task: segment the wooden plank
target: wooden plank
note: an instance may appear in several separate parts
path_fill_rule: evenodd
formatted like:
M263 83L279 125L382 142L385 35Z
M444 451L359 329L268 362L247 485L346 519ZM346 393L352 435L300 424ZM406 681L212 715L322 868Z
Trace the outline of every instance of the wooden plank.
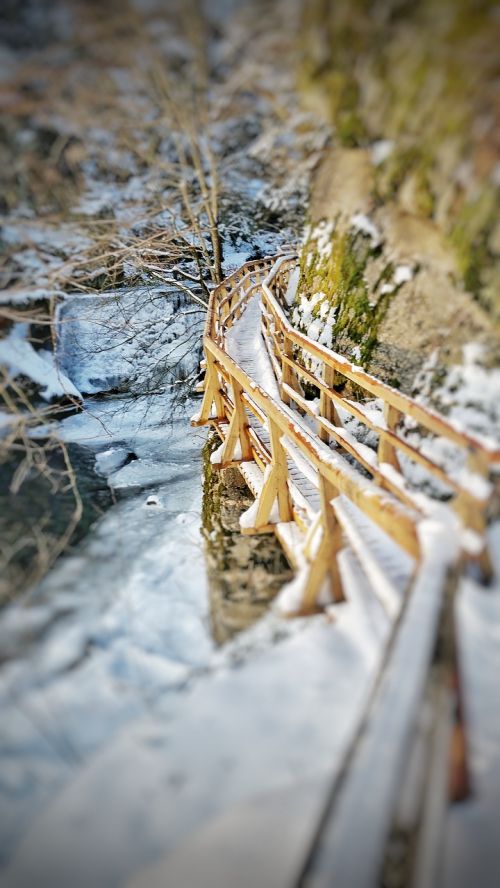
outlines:
M279 517L280 521L287 522L292 518L292 509L288 484L288 467L286 455L280 439L279 429L274 421L269 418L269 428L270 432L273 464L276 477L277 497Z
M388 463L400 473L401 469L395 446L388 438L386 434L381 434L379 438L378 457L380 463ZM397 426L403 417L402 413L394 407L388 403L384 401L383 413L385 422L388 430L394 433Z
M456 584L457 574L454 563L449 559L449 539L444 531L441 553L439 544L425 560L425 568L415 582L409 602L400 623L396 623L373 695L347 758L349 766L342 783L337 779L333 784L330 798L304 868L296 880L298 884L310 884L318 888L331 888L333 875L335 888L371 888L378 883L387 839L391 826L417 717L423 698L426 680L435 644L441 611L442 591L446 583ZM354 827L361 844L353 836Z
M320 405L319 416L326 419L332 425L337 427L342 426L340 418L335 407L334 402L323 389L320 394ZM328 363L324 363L323 368L323 381L325 385L329 390L333 390L336 376L336 372ZM322 441L329 443L330 439L330 434L326 427L320 421L318 433Z

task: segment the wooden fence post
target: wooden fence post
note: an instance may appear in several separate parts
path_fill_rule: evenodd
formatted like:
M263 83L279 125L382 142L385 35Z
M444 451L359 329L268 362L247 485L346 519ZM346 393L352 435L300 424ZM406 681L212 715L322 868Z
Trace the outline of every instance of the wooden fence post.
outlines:
M382 463L387 463L394 467L397 471L401 470L396 448L381 434L378 447L378 459L379 465ZM389 431L394 432L402 416L401 412L386 402L384 402L383 413L386 426Z
M191 421L192 426L203 425L212 419L224 420L225 416L224 406L219 383L219 378L214 358L207 349L205 354L206 362L205 389L199 416ZM212 409L215 405L215 416L212 416Z
M338 495L338 491L332 483L320 474L319 483L322 520L320 532L322 536L317 550L313 557L304 589L302 603L302 612L307 613L313 612L317 605L317 598L323 582L328 578L330 585L330 592L332 601L338 603L344 600L341 578L337 559L337 555L342 547L342 529L330 501Z
M288 466L286 453L281 442L279 429L273 421L268 419L271 441L272 455L274 470L276 474L277 498L279 515L280 521L287 522L292 519L292 508L290 495L288 487Z
M320 391L320 402L319 415L327 420L335 426L342 426L340 418L333 402L324 391ZM334 369L328 363L324 362L323 367L323 381L328 388L333 389L336 374ZM318 435L323 442L330 443L330 437L329 432L318 423Z
M276 522L269 521L274 503L277 502L279 521L287 522L293 519L292 503L288 487L288 465L285 451L281 442L279 429L269 417L268 420L271 440L272 462L267 468L263 485L257 500L257 508L253 527L242 527L242 532L248 534L270 531Z
M248 431L248 420L242 400L242 387L234 378L231 380L234 408L229 425L227 435L224 442L219 463L216 464L221 468L234 461L249 461L253 459L252 449ZM234 460L234 454L236 446L239 441L241 452Z
M302 389L296 373L292 367L283 358L285 357L293 361L293 344L291 340L287 335L285 330L282 330L283 336L283 353L280 354L281 360L282 377L281 398L285 404L290 405L291 399L289 395L284 391L283 387L285 384L302 395Z
M483 548L474 559L478 565L484 582L490 582L494 573L493 565L486 540L487 517L486 513L487 503L480 507L479 503L465 492L458 496L455 504L456 510L461 517L466 527L480 536L483 541ZM467 464L467 469L473 473L488 481L490 477L488 460L486 454L477 450L473 450L468 453Z

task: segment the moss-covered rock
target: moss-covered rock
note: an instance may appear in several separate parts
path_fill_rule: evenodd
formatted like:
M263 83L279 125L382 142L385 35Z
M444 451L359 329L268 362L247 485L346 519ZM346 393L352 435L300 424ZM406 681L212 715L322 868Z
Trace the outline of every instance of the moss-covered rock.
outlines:
M210 434L203 450L204 479L203 484L202 529L206 544L212 627L215 639L218 643L222 643L258 619L267 608L282 586L293 576L275 534L264 534L256 536L243 536L240 531L239 516L253 503L253 497L242 476L236 468L215 471L210 462L210 454L221 444L217 434Z
M500 317L500 297L491 284L498 279L500 255L490 247L490 240L499 205L498 173L500 162L500 147L495 134L500 123L500 106L496 98L499 72L497 47L500 39L500 24L494 0L422 0L416 4L392 0L374 6L367 0L309 0L304 5L299 37L302 61L299 79L304 98L322 111L335 127L338 145L366 149L384 139L392 148L375 166L373 194L375 205L397 204L403 211L436 221L455 253L462 285L497 321Z
M293 322L305 333L328 347L347 354L356 362L367 368L378 340L378 329L387 311L390 301L400 286L394 279L394 265L390 262L378 261L381 254L381 244L366 232L355 227L324 222L310 230L302 251L300 261L301 273L296 306L293 312ZM376 279L369 285L367 271L370 265L377 265Z

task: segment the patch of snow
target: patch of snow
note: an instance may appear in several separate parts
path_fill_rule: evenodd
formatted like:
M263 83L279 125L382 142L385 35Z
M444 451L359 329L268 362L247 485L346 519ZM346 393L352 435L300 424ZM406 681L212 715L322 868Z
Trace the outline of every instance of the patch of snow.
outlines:
M201 335L204 312L173 288L145 286L95 295L69 297L57 307L58 354L58 362L80 391L90 394L122 388L142 392L159 388L173 379L184 378L197 370L201 351Z
M213 466L221 462L222 459L225 442L222 442L216 450L214 450L210 456L210 461Z
M395 145L394 140L382 139L374 142L371 147L371 156L372 162L375 166L379 166L387 160L393 152Z
M0 342L0 362L6 366L13 377L23 376L27 377L41 387L41 396L48 401L55 397L69 396L81 400L80 392L54 360L53 355L46 351L36 352L31 343L19 337L14 328L14 332Z
M370 238L373 248L378 247L382 242L382 238L379 230L369 217L362 213L356 213L351 218L351 225L354 230Z
M278 613L284 615L297 613L300 609L303 602L305 591L305 586L307 579L309 567L305 566L298 571L292 580L284 585L275 599L273 603L273 610Z
M287 306L291 307L295 301L300 277L300 268L296 266L291 272L289 278L285 295L285 301Z
M407 265L400 265L395 268L393 279L397 287L403 283L410 281L414 276L414 270L411 266Z
M246 511L242 513L239 519L239 524L242 529L249 529L255 527L255 523L257 515L259 504L258 499L255 499L251 505Z
M123 466L129 456L129 452L125 448L114 447L98 453L95 460L96 468L99 473L106 476L117 470Z

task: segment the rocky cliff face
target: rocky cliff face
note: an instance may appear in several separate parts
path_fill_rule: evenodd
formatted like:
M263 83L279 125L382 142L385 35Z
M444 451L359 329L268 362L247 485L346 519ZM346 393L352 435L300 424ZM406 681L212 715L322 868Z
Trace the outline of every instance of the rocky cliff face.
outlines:
M498 361L498 322L500 318L500 231L498 217L500 174L500 156L497 52L500 18L494 3L451 0L371 3L316 0L303 8L303 24L298 39L302 49L300 83L304 99L334 125L334 138L317 171L310 208L312 227L307 234L302 263L302 292L321 295L311 310L326 317L325 299L334 310L331 343L393 383L409 390L422 358L437 350L437 365L444 367L459 360L463 344L472 340L482 343L485 364ZM297 322L307 323L311 306L298 305ZM323 219L331 224L314 228Z

